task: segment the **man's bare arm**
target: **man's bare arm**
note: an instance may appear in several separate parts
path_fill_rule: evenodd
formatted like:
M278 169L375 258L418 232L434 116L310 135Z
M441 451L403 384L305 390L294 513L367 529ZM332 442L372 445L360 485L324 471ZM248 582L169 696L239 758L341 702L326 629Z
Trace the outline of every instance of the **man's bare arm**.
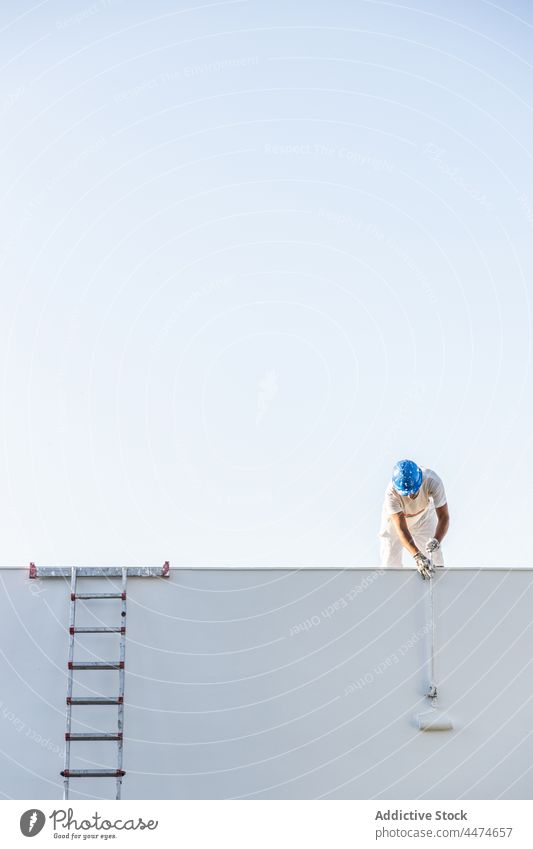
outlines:
M435 533L435 538L441 543L447 532L449 527L449 514L448 505L444 504L443 506L436 508L436 512L438 521Z

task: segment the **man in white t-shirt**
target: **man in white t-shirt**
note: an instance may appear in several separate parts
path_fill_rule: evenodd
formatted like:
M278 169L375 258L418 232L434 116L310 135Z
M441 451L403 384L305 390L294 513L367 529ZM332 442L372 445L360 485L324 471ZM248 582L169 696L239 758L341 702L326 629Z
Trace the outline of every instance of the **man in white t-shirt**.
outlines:
M443 482L436 473L429 469L422 470L416 463L410 460L401 460L393 467L392 480L386 490L383 506L380 531L380 551L382 567L395 567L402 566L402 554L404 548L414 557L416 565L423 578L431 578L431 562L426 554L433 554L433 566L444 566L441 543L449 527L449 514Z

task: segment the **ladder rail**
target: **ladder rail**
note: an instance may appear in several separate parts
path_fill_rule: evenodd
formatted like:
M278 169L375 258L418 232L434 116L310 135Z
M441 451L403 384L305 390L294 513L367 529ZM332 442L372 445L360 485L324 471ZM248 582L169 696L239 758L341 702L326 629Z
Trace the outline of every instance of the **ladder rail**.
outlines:
M122 569L122 590L121 611L122 629L120 633L120 641L119 660L120 664L119 675L119 700L117 721L118 727L119 739L117 745L117 769L116 792L116 800L121 798L123 764L123 740L124 718L125 664L125 650L127 607L127 569Z
M67 685L66 733L65 746L64 769L65 772L63 796L64 800L68 800L69 796L69 776L68 774L70 766L70 738L72 719L72 707L73 673L75 614L76 614L75 601L77 578L76 566L71 568L71 595L69 617L69 646L67 670L68 670Z

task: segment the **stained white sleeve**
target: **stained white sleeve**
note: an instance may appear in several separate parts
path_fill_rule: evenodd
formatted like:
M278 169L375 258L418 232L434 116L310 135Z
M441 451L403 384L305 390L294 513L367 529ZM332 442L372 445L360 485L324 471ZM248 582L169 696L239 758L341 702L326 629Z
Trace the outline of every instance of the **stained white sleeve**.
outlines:
M384 507L384 511L387 515L391 515L396 513L403 512L403 506L402 502L400 498L392 487L388 488L385 494Z
M433 497L434 506L437 508L444 506L447 502L447 500L443 482L437 474L431 470L427 470L428 490L428 494Z

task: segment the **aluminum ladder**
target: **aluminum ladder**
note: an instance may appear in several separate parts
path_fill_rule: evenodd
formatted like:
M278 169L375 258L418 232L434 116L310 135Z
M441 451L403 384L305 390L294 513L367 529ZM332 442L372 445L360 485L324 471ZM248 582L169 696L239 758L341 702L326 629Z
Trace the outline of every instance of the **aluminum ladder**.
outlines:
M30 578L55 577L70 577L70 600L68 670L66 704L66 723L64 768L60 773L64 781L63 799L69 799L70 778L116 778L115 800L121 799L122 783L125 772L123 768L125 659L127 599L127 576L148 577L169 577L169 565L166 561L163 568L140 567L101 568L97 567L43 568L30 563ZM116 769L70 769L71 743L78 741L109 741L117 743ZM84 661L75 661L74 656L76 634L120 633L119 659L92 662ZM72 707L81 705L117 705L117 729L111 731L82 733L72 732ZM118 694L109 696L73 696L73 674L75 670L119 670ZM119 624L115 626L76 626L76 601L81 600L87 601L94 599L120 599L121 607ZM78 592L77 582L80 577L104 578L121 577L121 590L113 592Z

